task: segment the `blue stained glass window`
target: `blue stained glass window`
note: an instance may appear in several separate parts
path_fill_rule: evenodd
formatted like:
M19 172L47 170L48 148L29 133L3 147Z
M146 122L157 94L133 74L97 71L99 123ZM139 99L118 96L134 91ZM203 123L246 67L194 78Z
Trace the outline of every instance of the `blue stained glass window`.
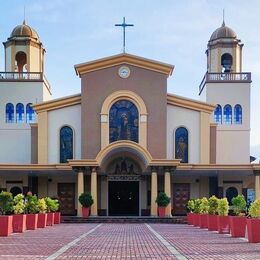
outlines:
M29 102L26 106L26 121L27 123L31 123L35 122L35 113L32 107L32 104L30 103Z
M12 103L8 103L7 105L6 103L6 123L14 123L14 105Z
M237 104L236 106L235 104L234 111L234 123L237 124L242 124L242 109L241 105Z
M122 100L115 102L112 106L109 113L109 137L110 143L115 141L122 140L130 140L138 143L138 137L139 121L138 110L134 104L130 101L126 100Z
M19 123L23 123L24 121L24 105L22 103L18 103L16 106L16 122Z
M214 115L214 119L215 123L222 124L222 107L218 104L216 108L215 107Z
M181 159L181 163L188 163L188 132L186 128L184 127L180 127L176 129L175 134L175 158L177 159Z
M68 126L65 126L60 129L60 163L66 163L68 159L73 159L73 132L72 128Z
M224 123L227 124L232 124L232 109L231 105L227 104L229 105L225 105L224 110Z

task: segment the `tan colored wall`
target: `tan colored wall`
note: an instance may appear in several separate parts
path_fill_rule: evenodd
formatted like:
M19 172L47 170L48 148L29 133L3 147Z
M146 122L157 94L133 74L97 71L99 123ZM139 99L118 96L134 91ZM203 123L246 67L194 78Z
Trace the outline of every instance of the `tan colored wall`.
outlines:
M118 70L120 66L116 66L93 72L82 75L82 148L82 159L91 159L95 158L101 147L100 140L101 133L100 124L100 114L102 105L107 96L118 90L129 90L138 94L144 101L146 105L148 113L148 125L147 129L148 135L148 140L147 144L148 150L154 158L166 158L166 127L167 105L167 76L163 74L128 65L131 71L130 77L126 79L123 79L118 76Z
M216 131L217 125L215 124L211 124L210 127L210 162L211 164L215 164L216 162L216 141L217 135Z
M31 163L33 164L37 164L38 162L38 126L36 125L31 127Z

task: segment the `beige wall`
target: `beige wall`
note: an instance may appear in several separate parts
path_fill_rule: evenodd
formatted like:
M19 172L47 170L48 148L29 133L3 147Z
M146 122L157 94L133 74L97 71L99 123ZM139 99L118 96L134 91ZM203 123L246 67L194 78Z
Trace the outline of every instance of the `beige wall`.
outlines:
M120 66L116 66L89 73L82 75L82 150L82 158L90 159L95 158L100 149L100 137L101 133L100 126L100 114L102 105L107 96L118 90L129 90L138 94L144 101L148 111L148 125L147 129L148 133L148 142L147 144L148 150L154 158L166 158L166 129L167 99L166 91L167 83L167 75L128 65L131 71L130 77L126 79L123 79L118 76L118 70Z

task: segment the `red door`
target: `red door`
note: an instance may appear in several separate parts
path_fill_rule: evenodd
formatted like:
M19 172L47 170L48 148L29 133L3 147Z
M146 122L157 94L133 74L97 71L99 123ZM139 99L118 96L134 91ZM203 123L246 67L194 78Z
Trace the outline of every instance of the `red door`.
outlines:
M60 205L60 210L62 215L75 215L76 211L75 210L75 183L58 183L58 194Z
M173 184L173 214L176 215L185 215L186 213L186 205L188 201L190 198L190 184L184 183L175 183L177 184Z

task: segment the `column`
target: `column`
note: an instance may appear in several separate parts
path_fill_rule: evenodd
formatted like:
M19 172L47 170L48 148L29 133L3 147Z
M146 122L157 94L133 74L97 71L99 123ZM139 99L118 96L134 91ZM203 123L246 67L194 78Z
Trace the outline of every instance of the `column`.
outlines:
M158 192L157 183L157 173L156 168L152 168L151 179L151 216L157 217L158 216L157 205L156 200Z
M260 175L255 175L255 199L260 199Z
M79 198L79 197L84 191L84 176L83 169L79 169L77 177L77 198ZM82 207L79 201L77 199L77 216L81 217L82 215Z
M171 198L171 177L169 169L165 169L164 178L164 192L165 192L167 196ZM169 204L166 208L166 216L171 217L171 200Z
M97 216L97 176L96 167L94 167L92 168L91 177L91 194L94 202L92 206L91 207L91 215L93 216Z

